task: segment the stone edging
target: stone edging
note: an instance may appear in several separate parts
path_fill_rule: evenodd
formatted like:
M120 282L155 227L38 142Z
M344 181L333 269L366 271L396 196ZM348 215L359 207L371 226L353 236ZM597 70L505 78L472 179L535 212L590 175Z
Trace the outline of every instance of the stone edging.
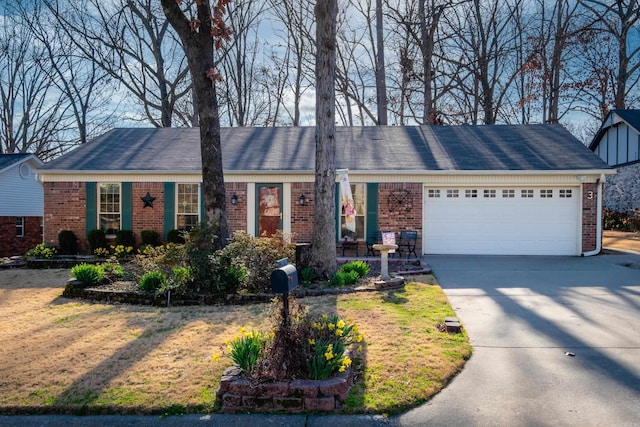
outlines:
M107 290L88 287L75 279L69 279L61 296L69 298L79 298L101 303L168 306L216 305L223 304L241 305L257 303L269 303L276 295L272 293L250 294L228 294L224 295L214 294L188 294L156 295L152 293L139 291L127 291ZM296 298L330 295L337 295L361 292L373 292L381 290L392 290L404 287L405 282L404 278L399 277L387 282L378 282L375 287L362 287L315 289L296 289L289 293ZM403 275L410 274L429 274L431 269L418 271L404 272Z
M278 412L285 411L289 413L314 412L338 412L342 409L342 405L347 398L353 382L353 372L351 367L331 378L324 380L295 380L287 382L283 381L253 385L241 373L238 367L230 367L223 374L216 396L216 406L224 413L249 412Z

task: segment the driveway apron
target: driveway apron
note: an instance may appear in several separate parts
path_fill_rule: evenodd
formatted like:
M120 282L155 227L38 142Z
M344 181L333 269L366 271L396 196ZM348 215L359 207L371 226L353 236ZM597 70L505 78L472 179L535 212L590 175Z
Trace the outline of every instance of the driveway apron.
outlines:
M628 254L587 257L428 256L427 260L468 333L474 348L473 355L463 370L444 390L427 403L396 418L400 425L548 426L640 426L640 268L640 256Z

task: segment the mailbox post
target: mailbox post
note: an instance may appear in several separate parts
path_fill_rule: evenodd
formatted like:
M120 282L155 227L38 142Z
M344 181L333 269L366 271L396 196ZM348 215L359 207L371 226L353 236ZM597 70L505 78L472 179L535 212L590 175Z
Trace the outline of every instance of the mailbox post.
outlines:
M288 296L289 292L298 286L298 276L296 267L288 263L288 259L285 258L277 261L277 268L272 272L270 277L272 290L275 293L281 293L283 302L283 320L286 326L288 324L289 310L289 305Z

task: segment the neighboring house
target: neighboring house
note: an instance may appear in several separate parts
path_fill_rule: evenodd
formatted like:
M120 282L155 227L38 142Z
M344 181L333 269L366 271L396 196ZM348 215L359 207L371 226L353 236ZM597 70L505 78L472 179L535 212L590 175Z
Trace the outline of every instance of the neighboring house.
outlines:
M0 154L0 256L7 257L7 256L24 255L27 251L43 241L42 230L43 206L43 186L36 181L34 171L43 164L34 154Z
M601 188L606 176L615 172L560 125L462 126L364 127L337 127L336 132L336 167L348 169L357 212L356 221L361 256L365 253L364 242L379 231L410 229L419 231L418 249L421 254L523 254L590 255L601 251ZM102 228L112 234L118 229L132 229L137 237L145 229L156 230L166 237L169 230L191 226L203 219L199 130L186 128L138 129L115 129L43 166L38 172L45 191L45 241L53 243L62 229L71 229L82 240L91 229ZM229 228L259 235L279 230L292 235L293 242L311 241L314 201L315 128L311 127L271 127L267 128L223 128L221 132ZM340 208L336 210L337 239L344 237L344 218Z
M609 179L604 189L604 207L617 212L627 212L640 209L640 110L612 110L605 119L600 129L589 146L599 157L609 165L617 168L617 175Z

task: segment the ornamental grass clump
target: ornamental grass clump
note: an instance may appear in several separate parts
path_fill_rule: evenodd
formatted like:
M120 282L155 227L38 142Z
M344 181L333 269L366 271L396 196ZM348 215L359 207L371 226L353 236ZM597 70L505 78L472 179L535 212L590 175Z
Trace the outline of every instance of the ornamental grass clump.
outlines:
M96 265L83 263L75 266L71 270L71 275L86 286L95 286L101 283L104 275L104 271L101 267Z
M248 373L253 372L256 365L265 348L267 348L269 340L274 336L271 334L249 330L243 327L240 331L240 334L227 343L227 349L232 360L243 372Z

